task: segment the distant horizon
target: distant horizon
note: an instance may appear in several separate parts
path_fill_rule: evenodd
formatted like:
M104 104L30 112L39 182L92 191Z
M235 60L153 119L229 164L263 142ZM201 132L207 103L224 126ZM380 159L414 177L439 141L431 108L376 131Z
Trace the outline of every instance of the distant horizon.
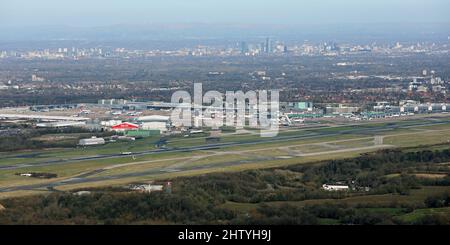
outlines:
M351 22L331 22L327 23L323 22L319 23L290 23L292 24L284 23L283 24L277 23L268 23L224 22L153 22L131 23L127 22L106 24L92 25L87 26L85 25L79 25L71 23L56 23L19 25L21 26L13 25L8 25L4 23L0 23L0 28L22 28L45 27L62 27L81 28L85 29L96 28L120 26L132 26L136 27L143 26L147 27L150 26L177 26L175 25L184 26L182 25L190 26L197 25L220 26L233 26L244 27L248 26L271 27L283 27L287 28L296 27L319 26L323 26L362 25L409 25L433 25L450 24L450 20L445 21L413 21L409 22L393 21L364 22L359 21Z
M326 39L353 40L363 39L368 40L400 39L409 40L447 40L450 35L450 23L354 23L308 24L269 24L265 25L259 24L219 23L193 23L151 23L131 24L127 23L104 26L81 27L62 24L28 26L24 27L10 27L0 26L0 41L35 41L64 39L69 40L110 41L174 40L197 39L228 39L233 40L258 38L264 36L275 37L294 40L305 39L322 40Z
M44 26L57 24L78 27L93 27L119 25L135 25L153 23L207 23L211 24L226 23L236 23L266 25L272 24L279 25L310 25L340 23L450 23L450 1L444 0L369 0L365 1L355 0L325 0L317 1L295 0L260 1L256 0L187 0L132 0L128 1L108 0L98 0L94 1L84 0L42 0L38 1L26 0L2 0L0 4L0 26L20 27L35 26Z
M318 1L302 0L269 0L265 1L249 0L133 0L126 1L114 0L42 0L38 1L26 0L1 0L0 5L0 41L11 40L47 40L64 39L75 40L79 39L94 40L160 40L171 39L175 40L208 38L243 39L264 36L277 36L288 39L331 39L357 39L362 37L367 39L402 38L443 40L450 36L450 0L369 0L365 1L355 0L322 0Z

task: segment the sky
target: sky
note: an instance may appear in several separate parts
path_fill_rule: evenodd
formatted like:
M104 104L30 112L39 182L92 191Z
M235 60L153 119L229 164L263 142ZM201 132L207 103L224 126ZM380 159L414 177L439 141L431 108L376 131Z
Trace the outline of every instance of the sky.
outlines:
M341 23L437 23L450 22L450 0L307 0L165 0L0 0L0 26L16 27L35 26L64 25L78 27L94 27L125 24L137 24L192 23L223 24L297 25Z

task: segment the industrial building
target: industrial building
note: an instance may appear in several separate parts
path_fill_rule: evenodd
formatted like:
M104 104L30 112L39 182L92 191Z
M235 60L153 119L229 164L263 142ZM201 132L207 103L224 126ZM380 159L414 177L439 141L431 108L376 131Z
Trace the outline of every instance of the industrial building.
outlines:
M186 108L190 108L192 104L184 103L171 103L155 101L141 102L132 102L125 100L112 99L110 100L100 100L98 101L98 105L99 105L119 110L168 110L176 108L181 106L185 106Z
M324 116L322 111L320 110L319 110L315 112L299 113L289 113L285 114L289 119L293 120L298 119L303 119L301 120L308 119L319 118Z
M421 104L415 101L401 101L399 106L393 106L387 103L383 104L378 102L377 105L373 107L374 112L365 112L360 114L372 118L382 118L394 116L399 115L408 115L421 114L436 113L450 112L450 105L443 103L431 103Z
M289 108L291 108L295 110L312 110L313 108L314 107L312 102L293 102L288 104Z
M134 185L130 186L130 189L136 191L149 193L157 191L158 192L163 191L164 187L164 185L159 185L147 184L143 184L141 185Z
M35 120L46 120L65 121L86 121L90 120L89 118L77 117L56 116L41 115L37 115L33 114L34 115L28 114L0 114L0 118L11 119L16 119Z
M38 123L37 122L36 127L49 128L53 128L70 127L81 127L86 125L86 122L81 122L63 121L59 121L61 122L56 122Z
M106 121L101 121L100 124L101 126L110 127L117 125L122 123L122 120L110 120Z
M81 105L75 104L59 104L55 105L38 105L30 106L29 110L39 112L43 111L60 110L75 109L81 107Z
M331 106L327 106L326 109L326 114L348 114L355 113L359 112L361 108L359 107L353 107L345 106L341 104L340 103L338 107Z
M349 190L349 186L347 185L331 185L325 184L321 187L325 190L328 191L344 191Z
M170 129L171 125L170 121L170 117L166 116L162 116L155 115L151 116L146 116L140 117L136 120L140 123L141 129L146 130L158 130L162 133L166 132Z
M139 125L131 123L126 122L115 125L110 128L114 131L119 132L123 132L131 130L137 130L139 129Z
M103 138L91 137L93 138L83 139L79 140L79 144L77 145L83 146L87 146L100 145L104 145L106 143L104 139Z

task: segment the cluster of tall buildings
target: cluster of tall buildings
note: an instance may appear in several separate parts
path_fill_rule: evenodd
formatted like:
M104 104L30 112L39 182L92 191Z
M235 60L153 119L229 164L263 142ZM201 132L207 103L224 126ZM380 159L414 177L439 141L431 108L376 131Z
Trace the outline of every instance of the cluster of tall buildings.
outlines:
M279 53L287 53L288 51L287 46L284 44L280 42L273 42L270 38L266 38L265 41L257 44L248 44L248 43L244 41L240 43L240 50L241 54L246 55L264 54Z
M268 38L261 40L248 42L243 40L239 43L214 45L200 45L193 47L184 47L174 48L170 50L151 49L139 50L123 48L108 48L104 47L76 48L77 47L67 48L63 47L59 48L25 51L6 51L0 50L0 59L9 58L36 59L64 59L68 58L72 59L91 58L135 58L162 56L238 56L243 55L248 56L278 54L288 54L298 56L332 56L367 53L388 54L407 54L414 53L437 54L446 54L450 53L449 46L445 43L428 43L406 44L397 43L393 44L384 43L384 44L373 43L369 44L361 44L337 43L333 41L314 43L307 41L291 42L289 48L284 42Z

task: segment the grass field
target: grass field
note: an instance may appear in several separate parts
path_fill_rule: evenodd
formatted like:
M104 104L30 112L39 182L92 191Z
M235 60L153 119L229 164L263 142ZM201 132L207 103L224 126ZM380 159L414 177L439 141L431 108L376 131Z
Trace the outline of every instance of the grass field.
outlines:
M386 136L384 140L385 144L393 145L402 147L406 147L423 145L427 145L450 142L450 130L446 131L434 131L420 132L420 131L416 134L408 135L390 136ZM421 137L417 137L418 134Z
M403 209L399 208L390 208L393 204L397 205L406 204L413 204L422 205L426 197L445 193L450 191L450 187L433 187L429 186L416 190L412 190L409 195L374 195L358 196L341 199L320 199L292 202L294 201L281 202L250 203L227 202L220 207L229 209L236 212L250 212L256 209L259 205L263 204L280 207L280 206L288 204L294 206L303 207L308 205L331 204L347 204L353 206L371 206L375 208L369 208L373 211L379 211L388 212L392 214L401 214Z
M221 171L238 171L250 169L275 167L314 162L325 160L355 157L363 153L375 151L382 148L367 148L375 145L374 136L379 135L384 137L383 144L398 147L413 147L450 142L450 123L438 125L427 126L428 119L421 120L403 121L392 123L375 123L356 126L339 126L327 128L313 128L282 131L278 137L298 135L316 135L316 138L294 139L286 139L272 142L253 134L234 134L226 135L221 138L221 143L234 142L261 142L253 144L237 146L224 147L217 149L191 152L161 153L138 156L134 159L130 156L106 159L80 161L48 166L31 166L13 170L0 169L0 187L13 186L52 182L74 177L87 172L98 170L104 171L89 177L112 176L122 174L137 173L149 170L174 168L182 171L171 173L161 170L159 174L144 175L134 178L134 180L144 180L160 179L169 176L191 175ZM135 152L155 149L154 144L160 137L152 137L130 142L119 142L96 147L68 149L56 149L8 153L0 155L0 166L39 162L85 156L94 156L102 154L115 154L126 151ZM168 147L181 147L205 145L205 137L179 138L169 138ZM48 172L57 174L59 179L47 180L40 180L13 175L18 172ZM86 183L82 186L109 184L113 183L122 184L133 180L128 178L109 181ZM380 132L374 131L394 124L399 127L394 129ZM356 129L358 131L341 134L333 134ZM418 123L425 124L409 128L404 128ZM322 134L326 132L333 135ZM69 184L66 188L72 188Z
M428 215L442 215L448 218L450 218L450 207L445 207L443 208L434 208L422 209L414 210L413 212L397 216L396 218L405 222L409 223L413 223Z

